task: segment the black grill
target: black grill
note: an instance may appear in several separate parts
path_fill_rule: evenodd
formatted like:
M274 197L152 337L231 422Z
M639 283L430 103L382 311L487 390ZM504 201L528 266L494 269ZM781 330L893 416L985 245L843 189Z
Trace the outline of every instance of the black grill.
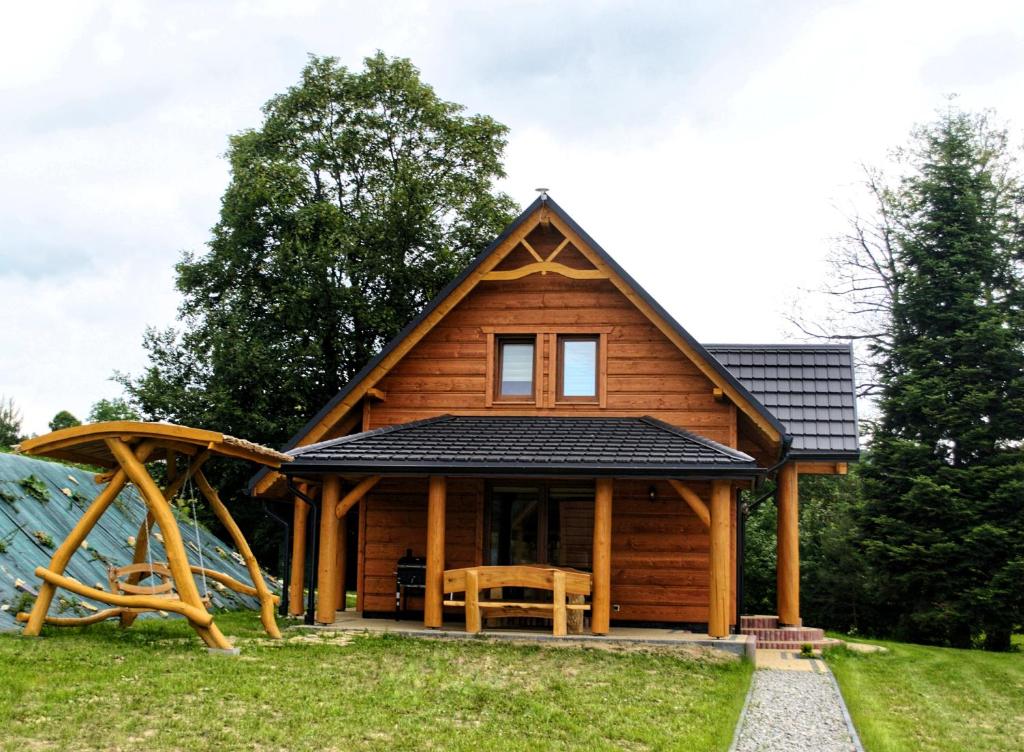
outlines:
M396 600L395 617L397 621L405 614L407 597L410 590L421 593L425 593L426 571L426 559L422 557L413 557L411 549L407 549L406 554L398 560L395 571L396 583L395 596Z

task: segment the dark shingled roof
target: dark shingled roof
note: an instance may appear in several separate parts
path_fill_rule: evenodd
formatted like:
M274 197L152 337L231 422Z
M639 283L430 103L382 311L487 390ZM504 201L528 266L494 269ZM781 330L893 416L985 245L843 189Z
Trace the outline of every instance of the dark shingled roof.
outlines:
M704 346L716 358L786 426L787 432L793 436L791 455L798 457L828 459L856 459L859 455L858 433L852 351L850 345L818 344L794 345L752 345L713 344Z
M412 473L443 471L447 474L469 473L510 474L562 474L659 476L712 474L751 477L759 472L754 459L743 453L649 417L635 418L596 418L447 415L347 436L291 450L294 461L281 468L288 475L329 471Z

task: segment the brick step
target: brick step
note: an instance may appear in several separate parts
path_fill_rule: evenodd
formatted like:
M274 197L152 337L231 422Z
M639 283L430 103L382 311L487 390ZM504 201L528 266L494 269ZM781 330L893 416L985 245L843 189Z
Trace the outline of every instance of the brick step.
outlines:
M778 628L778 617L773 615L745 615L741 617L741 629L774 629Z
M820 640L807 640L799 642L777 641L764 641L758 640L757 645L757 649L783 650L800 652L804 644L810 644L813 650L821 650L828 647L838 646L842 641L832 638L824 638Z
M802 627L768 628L753 628L745 627L741 629L741 634L752 635L758 638L758 642L766 641L799 643L819 641L824 638L824 631L818 628Z

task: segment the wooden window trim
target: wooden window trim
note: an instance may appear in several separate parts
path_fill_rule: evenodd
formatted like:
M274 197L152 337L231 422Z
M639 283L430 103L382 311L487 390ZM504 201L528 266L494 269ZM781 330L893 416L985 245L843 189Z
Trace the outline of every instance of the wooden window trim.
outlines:
M540 405L542 365L542 338L535 330L531 332L509 331L504 330L496 331L487 331L487 361L486 406L505 406ZM502 347L503 342L512 342L529 343L534 347L533 370L532 378L533 390L530 395L518 396L505 396L500 393L500 386Z
M555 340L556 361L555 365L556 395L556 403L584 403L595 404L600 402L600 363L602 358L600 336L599 334L558 334ZM564 394L564 376L565 346L566 342L594 342L594 371L593 394L573 396Z
M552 339L550 371L552 376L549 397L552 406L584 406L605 408L607 404L607 345L609 328L593 328L574 327L559 329ZM562 342L567 339L593 339L597 341L596 364L596 395L592 397L566 397L562 395Z

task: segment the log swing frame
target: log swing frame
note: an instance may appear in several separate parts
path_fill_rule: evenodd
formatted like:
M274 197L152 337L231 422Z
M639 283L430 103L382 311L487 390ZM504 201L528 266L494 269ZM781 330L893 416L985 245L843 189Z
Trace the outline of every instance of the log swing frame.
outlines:
M194 575L212 579L233 590L259 599L262 625L270 638L282 637L273 613L280 598L269 591L257 562L243 534L201 469L213 455L247 460L275 469L292 458L272 449L212 431L169 424L117 421L72 427L24 441L17 449L22 453L96 465L109 469L95 478L105 485L55 552L48 567L36 567L35 574L43 581L31 612L16 615L25 624L23 635L38 636L43 625L78 626L117 617L122 627L130 626L140 612L165 611L184 616L209 649L233 651L232 645L216 626L196 585ZM136 539L133 560L129 565L111 570L111 592L85 585L64 574L68 561L129 481L136 487L147 509ZM228 533L245 563L253 585L245 584L226 574L190 564L171 502L186 484L194 483ZM46 615L58 587L112 607L84 617L55 617ZM168 562L152 562L149 538L154 527L159 528ZM167 483L161 490L146 468L146 462L160 459L166 461ZM160 584L138 585L146 576L159 578ZM186 469L178 471L182 458Z

